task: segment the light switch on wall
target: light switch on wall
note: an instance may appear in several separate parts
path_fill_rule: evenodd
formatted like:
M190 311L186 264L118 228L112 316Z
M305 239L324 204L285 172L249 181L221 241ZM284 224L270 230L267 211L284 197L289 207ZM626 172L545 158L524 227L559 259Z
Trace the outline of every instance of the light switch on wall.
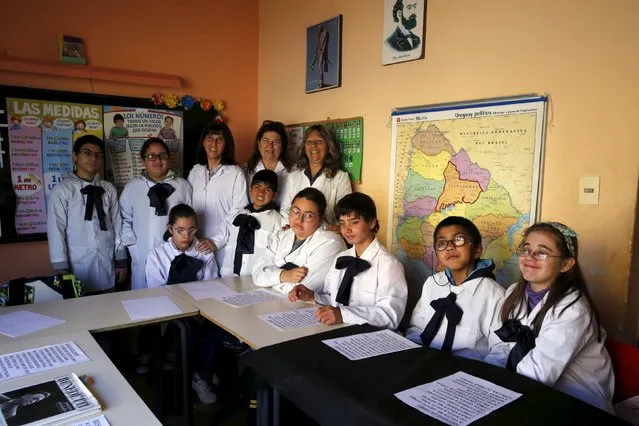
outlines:
M579 187L579 198L578 203L581 204L599 205L599 177L597 176L595 177L581 177Z

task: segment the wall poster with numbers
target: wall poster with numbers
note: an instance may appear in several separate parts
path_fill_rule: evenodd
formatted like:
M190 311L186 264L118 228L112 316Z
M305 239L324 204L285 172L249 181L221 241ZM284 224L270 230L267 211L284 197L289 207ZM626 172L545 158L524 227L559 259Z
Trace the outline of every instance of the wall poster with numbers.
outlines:
M522 239L524 230L537 219L546 117L546 98L533 96L430 106L398 110L392 114L392 136L391 191L389 203L389 249L403 263L410 288L419 289L429 275L438 269L437 257L433 248L433 232L439 221L450 216L462 216L472 221L480 231L484 250L482 257L494 260L496 280L504 287L515 281L518 275L518 262L515 251Z
M340 119L312 122L290 125L286 126L289 138L289 144L288 149L290 158L297 160L297 154L303 141L304 132L311 126L316 124L320 124L326 127L332 134L340 150L341 160L341 169L349 173L352 183L361 183L362 164L363 154L363 117L353 117L355 118Z

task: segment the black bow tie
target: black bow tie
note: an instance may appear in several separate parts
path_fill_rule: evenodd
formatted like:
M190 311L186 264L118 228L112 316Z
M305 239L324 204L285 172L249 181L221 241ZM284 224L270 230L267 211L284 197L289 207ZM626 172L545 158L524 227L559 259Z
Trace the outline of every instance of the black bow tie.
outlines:
M157 183L150 188L147 194L150 200L150 207L155 208L155 216L166 216L168 213L168 207L166 201L171 194L175 191L174 187L167 183Z
M463 315L463 311L456 303L456 294L451 292L446 297L434 300L429 304L436 311L420 336L424 346L430 346L433 340L440 328L445 314L448 323L445 338L441 348L442 351L451 351L454 340L456 328L460 321Z
M187 255L185 253L181 253L172 260L167 280L167 285L185 283L198 280L197 275L198 271L202 268L204 261Z
M100 229L103 231L107 231L106 220L102 197L104 190L102 186L89 185L80 190L81 194L87 195L87 200L85 208L84 220L91 221L93 217L93 209L95 204L95 206L98 217Z
M370 263L365 260L351 256L341 256L336 261L336 269L346 269L338 290L336 298L337 302L348 307L350 301L350 297L353 280L355 276L371 267Z
M516 372L517 365L535 346L535 333L529 326L522 325L520 321L516 319L509 319L494 333L504 342L517 342L511 350L508 357L506 369Z
M245 214L239 214L233 221L234 226L239 227L234 260L234 267L233 271L236 275L240 275L242 263L242 254L254 254L255 231L261 228L259 221L253 216Z

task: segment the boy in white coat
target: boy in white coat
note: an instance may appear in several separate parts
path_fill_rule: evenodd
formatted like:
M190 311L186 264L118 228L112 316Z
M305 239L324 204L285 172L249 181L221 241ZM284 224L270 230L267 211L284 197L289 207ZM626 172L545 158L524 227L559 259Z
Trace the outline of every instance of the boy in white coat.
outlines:
M413 312L406 337L417 343L468 358L483 359L489 350L488 336L499 324L499 308L503 300L504 290L495 280L493 275L494 263L490 260L479 259L482 252L482 240L478 229L469 219L450 215L438 224L434 232L434 247L440 264L446 270L435 274L427 279L423 287L422 294Z
M104 157L104 142L92 134L77 138L73 148L72 158L74 163L74 172L63 175L63 179L52 191L49 200L47 234L51 261L56 274L72 273L87 286L87 294L113 291L116 283L122 283L127 275L126 265L127 261L126 251L120 240L121 228L121 218L117 200L117 191L112 184L100 179L99 173Z
M253 201L236 216L229 228L229 241L224 248L226 252L220 275L225 276L251 275L255 263L266 253L269 237L282 229L282 218L277 207L273 201L277 196L278 190L278 177L275 171L264 169L254 174L251 184L250 197Z
M127 246L132 260L131 265L132 270L131 289L147 288L145 267L148 254L157 246L164 242L163 237L167 228L169 211L177 204L191 204L191 186L186 180L176 175L169 167L169 150L165 143L159 138L150 138L141 146L140 155L145 170L126 185L120 197L120 206L122 218L122 243Z
M290 229L272 235L268 244L266 254L258 261L253 269L253 279L256 286L269 287L286 294L296 285L301 283L313 291L320 289L336 255L343 250L344 246L342 239L335 233L321 229L326 207L326 201L323 194L315 188L306 188L298 193L293 200L292 206L289 212Z
M577 234L565 225L555 222L543 222L532 225L526 232L524 241L518 250L521 275L519 281L509 287L501 312L502 327L491 335L491 350L485 360L490 363L503 366L511 370L555 388L613 414L612 398L614 390L614 376L610 358L604 346L605 333L600 327L598 314L577 261L578 251Z
M370 197L362 193L355 192L347 195L340 200L335 208L335 215L339 220L341 233L352 247L338 255L324 282L324 287L315 292L300 283L289 292L289 300L315 301L321 305L316 314L318 321L328 325L343 323L352 324L362 324L367 323L376 327L397 328L403 316L407 299L407 287L403 267L400 262L385 249L376 238L376 233L379 229L375 205Z

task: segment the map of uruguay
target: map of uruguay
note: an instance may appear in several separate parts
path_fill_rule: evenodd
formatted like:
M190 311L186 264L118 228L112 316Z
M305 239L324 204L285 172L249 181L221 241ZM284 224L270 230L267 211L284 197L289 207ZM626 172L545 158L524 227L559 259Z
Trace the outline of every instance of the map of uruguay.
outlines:
M531 201L536 114L517 114L500 116L399 123L397 127L397 148L395 188L393 204L393 231L392 252L406 264L424 263L430 271L437 268L437 261L432 247L434 227L445 217L454 215L469 218L479 229L483 237L484 258L492 258L496 264L497 280L505 286L513 282L517 275L517 260L514 253L529 222Z

